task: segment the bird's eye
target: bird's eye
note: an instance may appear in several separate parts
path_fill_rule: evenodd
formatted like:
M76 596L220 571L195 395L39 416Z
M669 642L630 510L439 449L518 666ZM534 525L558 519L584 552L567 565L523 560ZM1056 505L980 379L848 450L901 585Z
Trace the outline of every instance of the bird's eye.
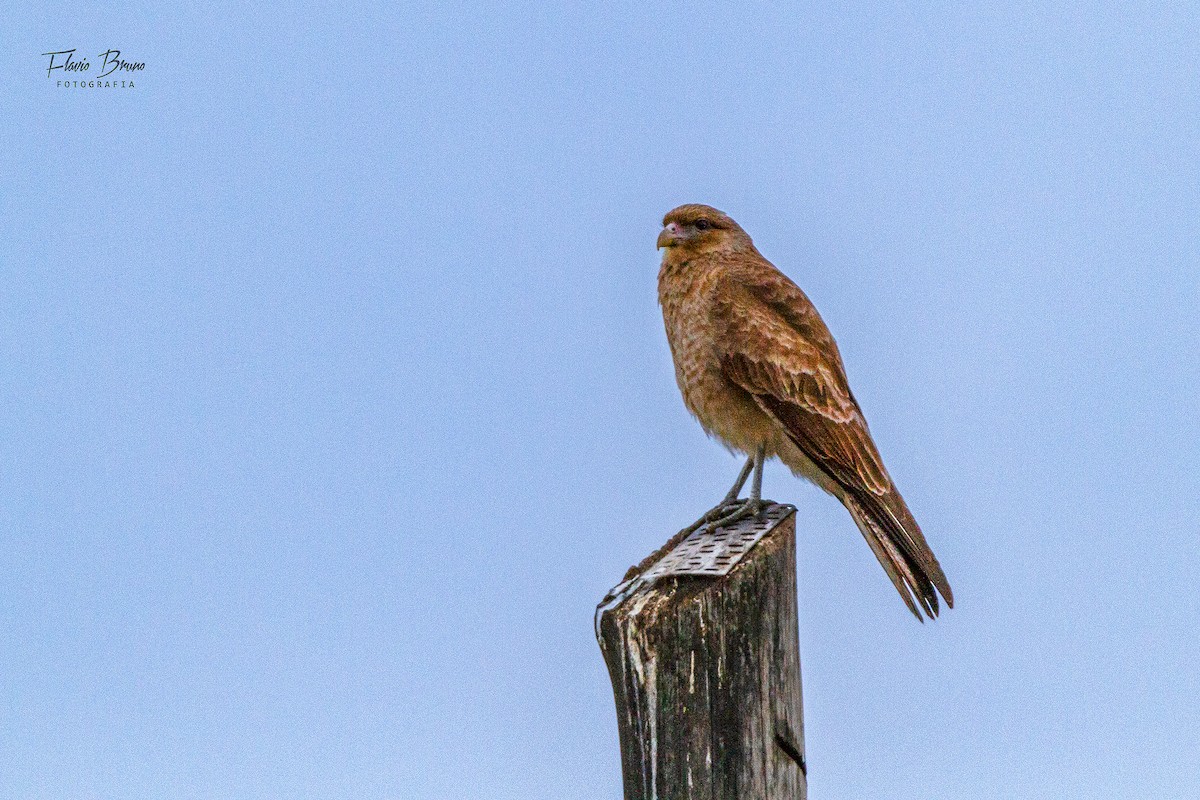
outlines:
M698 219L695 224L696 229L702 231L710 229L712 227L712 223L706 219Z

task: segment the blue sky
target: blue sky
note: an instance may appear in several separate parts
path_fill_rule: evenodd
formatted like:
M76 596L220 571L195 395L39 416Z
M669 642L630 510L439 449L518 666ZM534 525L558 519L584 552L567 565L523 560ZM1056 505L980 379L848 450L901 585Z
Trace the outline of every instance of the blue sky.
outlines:
M834 332L882 453L948 573L959 607L924 627L912 620L840 505L773 465L764 492L799 507L800 624L811 795L822 798L1182 798L1200 796L1200 539L1200 316L1200 68L1196 6L1097 4L1073 11L1019 3L836 6L753 3L592 5L302 4L286 10L215 3L167 12L147 4L69 4L1 12L0 256L0 529L1 798L620 798L612 690L590 627L593 606L626 569L719 497L739 466L682 409L656 305L654 241L663 212L685 201L727 210L812 298ZM94 56L113 46L147 65L131 90L56 89L41 53L75 47Z

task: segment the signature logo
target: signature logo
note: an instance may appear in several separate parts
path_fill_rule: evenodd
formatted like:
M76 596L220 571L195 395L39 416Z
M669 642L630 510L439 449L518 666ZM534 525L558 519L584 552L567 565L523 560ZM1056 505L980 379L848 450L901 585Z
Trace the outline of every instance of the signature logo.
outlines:
M77 47L69 50L48 52L41 55L49 59L47 66L47 78L53 80L56 71L61 71L55 87L94 88L135 88L133 74L145 70L145 62L124 59L120 50L110 49L94 57L99 61L99 66L94 77L88 77L93 65L86 55L77 56ZM75 76L75 81L67 76Z

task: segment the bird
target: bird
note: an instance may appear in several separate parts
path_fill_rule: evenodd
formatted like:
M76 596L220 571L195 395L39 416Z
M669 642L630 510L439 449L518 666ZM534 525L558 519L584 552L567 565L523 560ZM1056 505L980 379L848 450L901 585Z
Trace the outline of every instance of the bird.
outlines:
M761 495L763 466L767 458L778 458L796 475L807 479L842 502L909 610L921 621L939 615L939 593L948 608L953 608L953 594L944 572L884 465L862 411L849 386L841 355L830 331L805 293L758 251L748 234L728 215L708 205L686 203L666 213L656 247L663 251L657 292L677 381L685 405L710 436L747 459L726 497L686 529L715 528L760 515L765 505ZM739 495L753 473L749 498Z

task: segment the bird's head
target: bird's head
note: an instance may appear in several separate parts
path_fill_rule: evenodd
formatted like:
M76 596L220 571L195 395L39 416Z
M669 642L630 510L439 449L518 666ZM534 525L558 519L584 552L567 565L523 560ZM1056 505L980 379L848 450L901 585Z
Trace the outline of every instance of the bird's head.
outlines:
M743 250L752 247L751 239L734 220L724 213L709 206L698 204L688 204L677 207L666 214L663 220L663 229L657 238L657 248L667 250L663 258L692 258L706 253Z

